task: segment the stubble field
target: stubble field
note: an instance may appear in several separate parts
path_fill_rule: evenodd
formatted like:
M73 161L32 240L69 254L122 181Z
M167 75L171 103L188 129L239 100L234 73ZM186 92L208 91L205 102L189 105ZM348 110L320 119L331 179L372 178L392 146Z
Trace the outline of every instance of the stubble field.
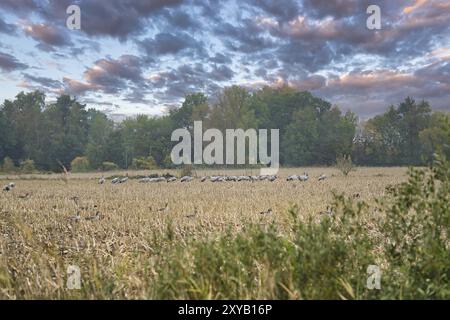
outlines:
M267 283L259 284L256 291L239 291L227 296L207 283L195 283L187 294L173 294L178 284L160 286L162 269L166 273L180 269L167 260L169 256L188 250L192 242L211 241L226 234L237 235L254 225L276 225L278 233L289 233L292 221L288 210L296 206L299 220L312 216L314 220L325 213L333 198L333 192L371 203L376 199L384 196L386 187L406 180L406 168L360 168L346 177L334 168L281 169L277 181L201 183L198 178L188 183L139 183L133 177L144 173L129 171L130 180L123 184L112 185L109 179L103 186L97 183L101 174L39 175L15 176L0 176L0 185L13 181L17 185L11 192L2 192L0 196L0 299L31 298L130 298L134 299L153 298L220 298L228 297L253 298L273 298L268 287L270 275L265 276ZM68 289L68 266L80 267L81 289ZM287 182L286 176L299 173L309 172L309 182ZM197 176L217 174L244 174L243 170L232 171L197 171ZM288 298L303 298L287 289ZM323 172L328 176L324 181L316 180ZM197 262L185 260L186 265ZM184 263L182 258L173 264ZM72 220L78 214L81 218ZM219 275L224 270L216 270Z

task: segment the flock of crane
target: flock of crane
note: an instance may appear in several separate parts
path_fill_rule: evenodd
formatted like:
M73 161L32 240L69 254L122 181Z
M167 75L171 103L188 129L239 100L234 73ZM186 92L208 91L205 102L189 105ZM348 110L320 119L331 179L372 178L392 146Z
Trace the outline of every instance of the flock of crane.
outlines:
M214 175L212 176L204 176L200 178L200 182L204 182L208 181L213 182L223 182L232 181L236 182L247 181L253 182L258 181L268 181L272 182L278 179L278 175L267 175L249 176L245 175L237 176ZM178 181L178 180L182 183L192 182L195 178L191 176L184 176L179 179L177 177L168 175L170 176L146 177L141 178L137 181L140 183L155 183L164 182L168 183ZM291 175L286 178L286 181L308 181L310 176L306 173L299 175ZM121 184L126 182L130 179L127 177L117 177L111 180L111 184ZM318 181L324 181L327 177L324 173L318 177ZM104 184L107 180L103 177L101 177L98 182L100 184Z

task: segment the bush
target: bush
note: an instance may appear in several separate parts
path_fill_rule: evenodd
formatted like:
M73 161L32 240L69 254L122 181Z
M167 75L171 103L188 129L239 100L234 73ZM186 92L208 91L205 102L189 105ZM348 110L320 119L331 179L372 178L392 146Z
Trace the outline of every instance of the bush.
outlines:
M336 168L340 170L343 174L345 176L347 176L351 171L355 171L356 170L354 166L350 155L341 155L336 158Z
M133 159L132 164L132 168L136 170L148 170L157 169L157 165L156 162L152 156L147 156L149 157L141 157Z
M35 172L36 170L34 161L30 159L29 159L22 161L20 164L20 169L22 173L29 174Z
M172 161L171 156L170 154L166 156L163 161L163 164L162 164L164 168L169 169L174 168L175 166Z
M101 168L104 171L114 171L119 169L119 166L112 162L103 162Z
M86 172L90 170L90 165L89 161L87 157L77 157L71 161L71 170L74 172Z
M8 157L5 157L3 161L3 164L1 168L1 171L6 173L13 172L17 169L16 168L12 159Z
M434 166L428 170L410 168L408 181L388 190L393 200L387 205L386 218L381 227L385 240L386 256L389 266L386 278L398 292L391 292L395 298L414 299L450 299L450 258L449 249L450 211L448 206L450 202L450 163L444 155L435 155Z

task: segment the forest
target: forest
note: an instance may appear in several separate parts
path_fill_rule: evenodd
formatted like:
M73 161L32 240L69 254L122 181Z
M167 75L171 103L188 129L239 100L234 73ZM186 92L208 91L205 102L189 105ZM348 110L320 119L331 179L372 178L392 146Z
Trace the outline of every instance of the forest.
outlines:
M339 155L350 155L355 164L368 166L426 165L432 158L434 150L442 149L449 158L449 112L433 112L429 103L408 97L398 105L387 106L387 112L361 122L356 115L350 111L343 113L339 107L308 92L301 92L292 87L284 86L279 88L265 87L254 92L238 85L223 89L214 99L200 92L187 94L181 106L169 108L163 116L136 115L118 123L109 119L107 114L89 107L71 96L61 95L53 103L47 103L45 94L39 91L18 94L13 101L6 99L0 107L0 163L2 171L61 171L63 167L79 171L167 168L173 167L170 157L171 148L177 143L170 140L172 131L178 128L192 129L193 121L203 121L203 128L231 129L235 128L280 129L280 162L282 166L322 166L333 165Z

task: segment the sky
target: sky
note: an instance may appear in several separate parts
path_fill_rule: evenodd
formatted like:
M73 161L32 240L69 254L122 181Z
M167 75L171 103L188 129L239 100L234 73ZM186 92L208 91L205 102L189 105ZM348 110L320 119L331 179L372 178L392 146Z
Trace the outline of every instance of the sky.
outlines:
M50 101L60 94L69 94L78 98L81 102L114 116L142 114L161 115L170 107L180 105L186 94L202 91L213 100L223 87L241 85L253 90L266 86L278 87L287 84L302 91L307 90L344 110L351 110L363 118L382 113L392 104L396 105L408 96L429 101L434 110L450 110L450 0L436 0L243 0L229 1L197 0L0 0L0 104L5 99L12 99L21 91L43 90ZM81 10L81 30L71 30L66 26L67 6L77 4ZM381 30L369 30L365 24L369 15L366 10L373 3L381 8Z

